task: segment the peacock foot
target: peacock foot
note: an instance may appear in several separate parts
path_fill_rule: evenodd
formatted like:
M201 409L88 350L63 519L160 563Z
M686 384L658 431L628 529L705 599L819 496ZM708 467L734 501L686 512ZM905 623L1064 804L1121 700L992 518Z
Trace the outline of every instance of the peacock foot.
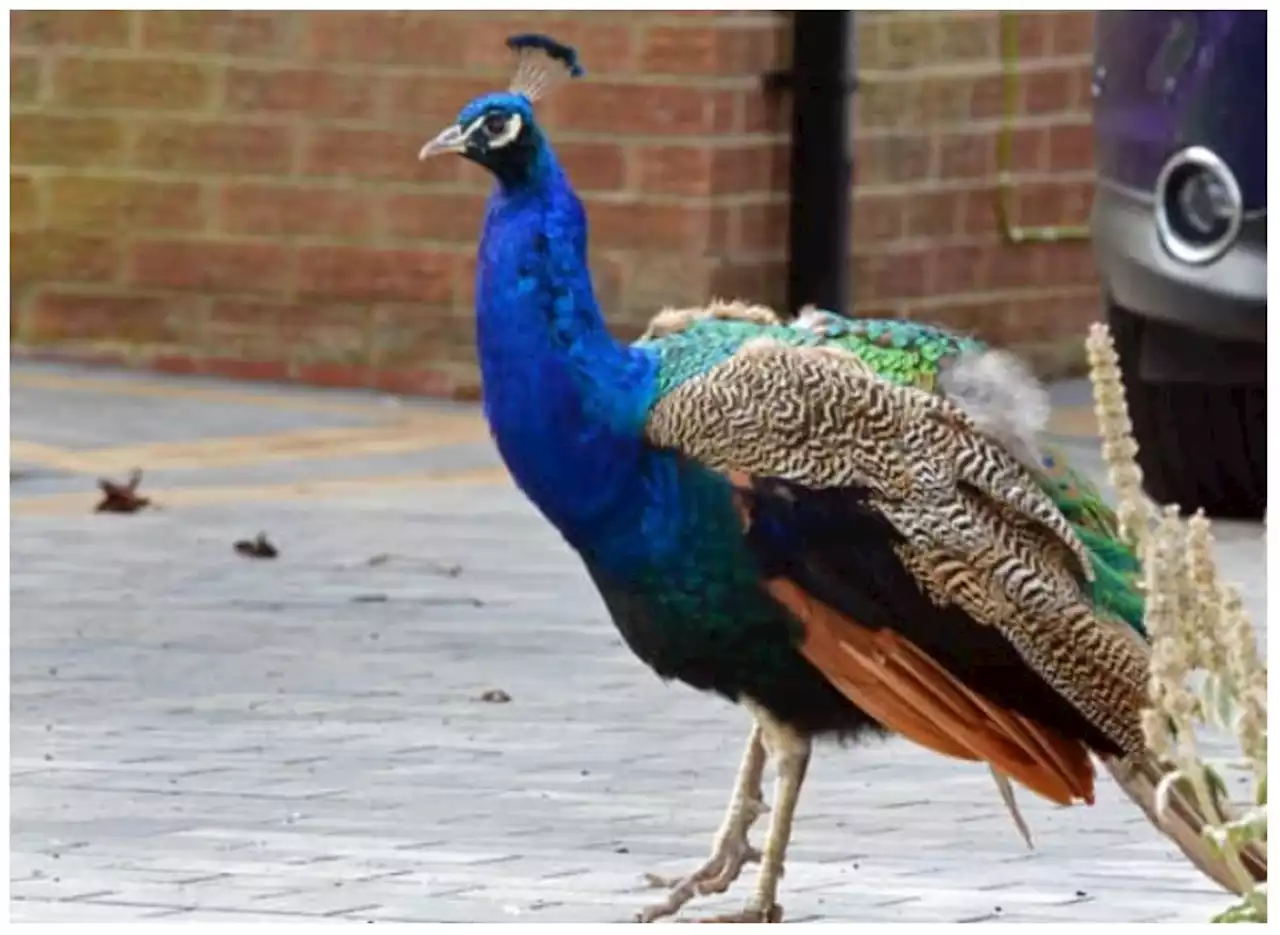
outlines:
M783 916L783 908L777 904L773 904L766 909L761 907L754 901L738 912L719 915L701 919L687 920L680 920L701 923L715 923L719 924L738 923L754 924L771 923L781 923Z
M641 910L636 916L636 922L648 923L675 914L694 897L724 893L737 879L746 865L760 861L760 852L749 844L745 828L740 835L730 835L718 841L710 858L694 872L683 878L665 878L652 873L644 876L652 888L670 888L670 892L665 899Z

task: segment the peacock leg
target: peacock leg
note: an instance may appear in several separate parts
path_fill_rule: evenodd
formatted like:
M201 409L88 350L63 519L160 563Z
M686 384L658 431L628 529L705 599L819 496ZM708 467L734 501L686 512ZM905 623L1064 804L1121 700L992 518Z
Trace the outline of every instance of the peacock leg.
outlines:
M760 814L767 810L762 798L762 777L766 756L758 721L753 727L743 754L729 806L721 826L715 837L711 856L701 867L684 878L670 879L651 874L645 875L653 887L671 887L671 892L666 899L640 911L635 918L640 922L650 922L674 914L695 896L723 893L738 878L745 864L760 860L760 853L748 843L748 832Z
M807 738L779 722L762 709L755 709L755 714L762 731L764 744L777 769L773 813L763 851L754 895L742 911L701 920L714 923L752 923L781 922L783 908L776 903L778 886L784 871L786 853L791 834L795 811L810 759L811 745Z

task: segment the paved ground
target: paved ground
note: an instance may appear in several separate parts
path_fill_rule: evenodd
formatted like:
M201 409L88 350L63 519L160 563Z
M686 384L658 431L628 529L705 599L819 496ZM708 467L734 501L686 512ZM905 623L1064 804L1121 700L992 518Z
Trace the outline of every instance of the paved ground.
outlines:
M229 920L622 921L654 895L640 884L642 871L678 872L702 860L718 820L746 731L746 716L717 700L659 682L624 650L573 557L505 481L473 409L396 403L371 397L15 365L12 387L11 542L11 914L16 921ZM1200 921L1227 902L1178 858L1105 779L1096 808L1059 811L1022 797L1039 849L1029 854L1004 815L985 772L893 742L863 749L820 749L803 801L782 898L790 921ZM1229 575L1245 583L1256 620L1264 619L1262 530L1224 526L1218 532ZM163 509L129 516L91 514L98 473L123 476L134 464L148 470L143 486ZM282 552L274 562L234 555L232 543L265 530ZM750 882L736 892L705 907L737 907ZM1063 410L1058 426L1083 426L1082 411ZM1088 463L1097 464L1088 441L1067 442ZM1084 402L1078 385L1058 394L1067 404ZM479 700L491 689L509 694L507 704Z

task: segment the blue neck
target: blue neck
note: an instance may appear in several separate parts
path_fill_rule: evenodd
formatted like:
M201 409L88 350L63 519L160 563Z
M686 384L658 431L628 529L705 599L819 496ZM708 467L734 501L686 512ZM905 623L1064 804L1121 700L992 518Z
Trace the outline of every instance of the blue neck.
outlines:
M656 361L652 354L617 343L609 333L595 300L587 263L587 229L583 209L548 146L540 152L538 169L516 187L500 182L489 201L477 268L477 335L486 414L501 453L518 484L573 545L586 549L606 524L622 521L618 511L635 481L644 447L639 436L654 389Z

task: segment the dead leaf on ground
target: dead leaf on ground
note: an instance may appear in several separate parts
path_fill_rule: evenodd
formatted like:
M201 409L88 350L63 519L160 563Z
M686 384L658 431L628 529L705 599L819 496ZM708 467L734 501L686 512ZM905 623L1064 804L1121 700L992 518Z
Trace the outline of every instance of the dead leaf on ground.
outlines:
M265 533L259 533L255 539L238 541L233 545L236 553L246 557L258 559L275 559L279 553L277 548L268 540Z
M151 504L150 499L139 495L137 491L142 478L142 471L135 468L131 473L127 482L121 484L106 478L99 478L98 485L103 494L103 499L95 506L95 512L103 512L127 514L138 512Z

